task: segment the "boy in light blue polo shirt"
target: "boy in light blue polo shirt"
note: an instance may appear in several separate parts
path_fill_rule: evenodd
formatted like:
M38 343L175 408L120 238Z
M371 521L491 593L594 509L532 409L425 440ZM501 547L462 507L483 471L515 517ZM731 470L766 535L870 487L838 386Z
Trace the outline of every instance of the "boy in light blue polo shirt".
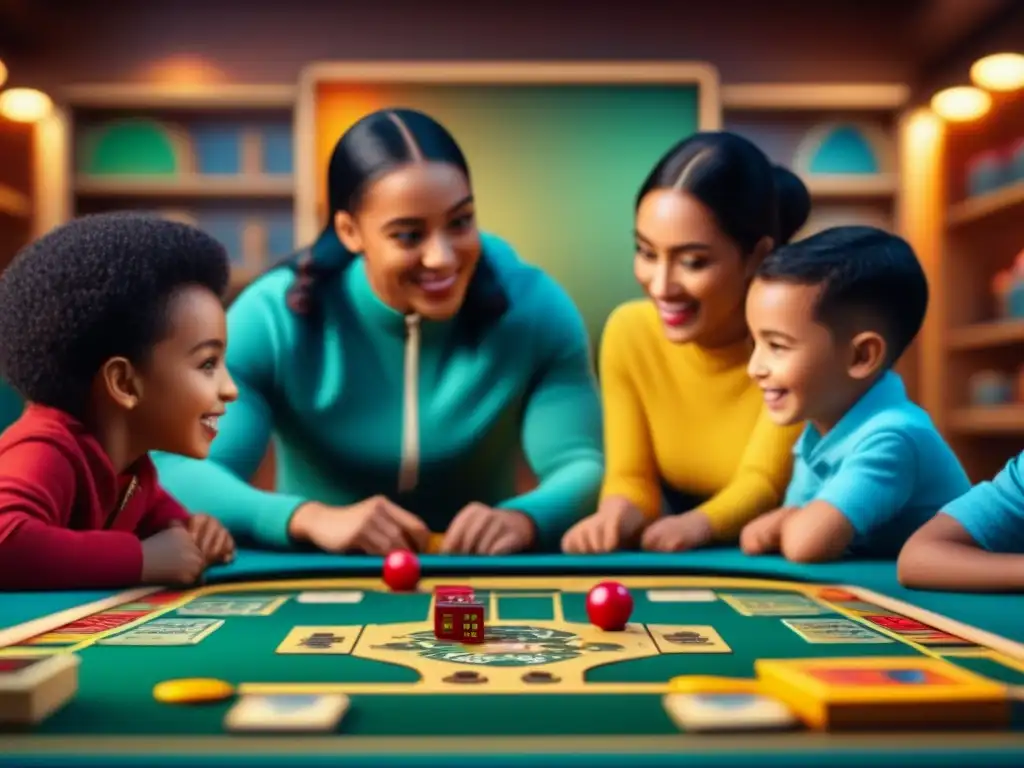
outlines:
M899 557L899 579L907 587L953 591L1018 591L1024 589L1024 452L1008 462L992 481L982 482L949 504L908 540Z
M971 485L955 454L937 432L928 414L909 400L900 377L890 369L918 333L927 308L928 290L925 275L911 247L903 239L873 227L836 227L774 251L760 266L747 298L747 321L756 342L748 372L761 386L770 417L780 425L808 422L794 449L794 472L782 507L751 521L741 533L741 546L749 555L780 551L789 560L804 562L835 560L846 554L894 559L910 534Z

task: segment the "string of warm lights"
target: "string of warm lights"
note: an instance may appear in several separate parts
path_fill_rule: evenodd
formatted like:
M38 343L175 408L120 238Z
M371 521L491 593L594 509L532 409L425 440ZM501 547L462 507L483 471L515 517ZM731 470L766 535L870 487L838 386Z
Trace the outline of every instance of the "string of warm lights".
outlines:
M0 91L0 117L11 121L26 123L34 123L46 117L52 109L52 101L46 94L39 90L28 88L11 88ZM5 64L0 60L0 89L6 84L8 76L8 70Z
M981 118L992 108L992 93L1009 93L1024 87L1024 53L996 53L977 60L970 68L970 79L974 85L958 85L937 92L931 99L931 108L937 115L950 122L968 122Z

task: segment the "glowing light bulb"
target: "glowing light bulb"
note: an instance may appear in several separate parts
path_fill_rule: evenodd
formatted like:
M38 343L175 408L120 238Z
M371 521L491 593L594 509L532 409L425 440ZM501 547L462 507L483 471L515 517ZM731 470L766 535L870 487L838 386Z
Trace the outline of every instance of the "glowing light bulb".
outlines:
M980 118L988 112L992 102L991 97L986 91L969 86L957 86L940 91L933 96L931 102L931 108L942 118L951 122L966 122Z
M0 115L11 121L27 123L32 123L42 119L50 113L53 105L51 99L44 93L35 89L23 88L15 88L0 92Z
M1007 52L994 54L981 58L972 65L970 72L971 79L976 85L989 91L1004 92L1010 92L1024 87L1024 54Z

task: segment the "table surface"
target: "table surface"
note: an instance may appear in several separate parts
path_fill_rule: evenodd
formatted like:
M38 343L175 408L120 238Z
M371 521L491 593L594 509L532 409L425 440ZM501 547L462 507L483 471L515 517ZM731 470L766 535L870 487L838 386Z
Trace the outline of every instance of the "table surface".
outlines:
M380 764L435 764L440 755L462 753L493 764L532 763L556 758L562 763L613 764L625 759L638 764L668 764L685 752L688 764L810 765L824 757L838 765L865 760L894 765L953 763L968 756L990 765L1024 763L1024 737L1019 733L943 733L911 739L899 734L870 736L811 733L728 736L680 734L662 711L660 684L674 675L707 674L749 678L758 655L784 658L838 655L827 645L809 645L776 618L744 617L724 601L687 604L685 625L711 626L729 643L730 654L660 653L589 669L585 696L562 681L563 691L529 695L520 691L522 670L483 665L492 688L507 679L510 692L472 695L468 713L465 695L413 695L420 674L442 689L441 674L451 662L437 660L461 648L435 648L429 623L430 595L379 592L379 558L242 551L233 565L210 572L204 592L290 594L305 588L366 589L360 604L305 604L291 599L264 617L232 617L199 645L160 649L95 645L78 651L83 660L78 698L28 735L0 736L0 763L175 765L182 758L168 753L154 737L188 737L188 751L225 764L269 764L298 757L303 765L352 760ZM1015 641L1024 641L1024 605L1018 596L940 594L908 591L896 583L893 563L860 561L804 567L775 558L747 558L732 550L709 550L681 555L617 554L597 557L525 556L502 558L423 557L424 575L450 581L472 574L508 640L527 644L529 651L570 657L545 669L571 669L578 656L624 653L604 645L602 633L584 636L585 654L557 632L542 637L511 628L517 624L557 630L550 618L585 628L584 592L597 578L620 576L634 587L636 623L679 628L679 604L650 602L647 587L679 585L733 592L802 590L801 583L846 584L923 609L915 618L937 615ZM224 749L221 723L229 703L171 710L151 699L152 686L165 678L199 676L264 683L240 692L282 692L299 683L305 692L339 690L354 697L340 737L258 737L246 752L247 737L228 737L232 748ZM387 636L361 638L359 654L330 656L276 654L274 650L294 626L358 626L376 623L388 628ZM8 627L106 597L113 593L8 594L0 596L0 626ZM1024 684L1024 665L998 667L983 659L958 659L956 663L1014 686ZM844 645L842 655L918 655L912 647L897 643ZM73 739L108 734L104 755ZM409 684L408 691L383 690L396 684ZM141 754L131 751L148 740L150 748Z

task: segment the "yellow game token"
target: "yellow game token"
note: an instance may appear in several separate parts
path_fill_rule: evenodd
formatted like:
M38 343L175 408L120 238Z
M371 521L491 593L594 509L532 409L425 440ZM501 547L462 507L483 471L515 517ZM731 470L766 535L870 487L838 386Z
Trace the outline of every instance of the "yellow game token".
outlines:
M668 685L670 692L675 693L698 694L753 694L761 692L761 686L759 681L754 679L745 679L720 676L694 675L687 675L671 678Z
M233 686L225 681L211 678L188 678L163 681L155 686L153 692L154 697L158 702L173 704L185 704L215 702L222 701L232 696L235 690Z
M431 533L428 544L427 550L427 554L439 554L443 543L444 537L444 533Z

